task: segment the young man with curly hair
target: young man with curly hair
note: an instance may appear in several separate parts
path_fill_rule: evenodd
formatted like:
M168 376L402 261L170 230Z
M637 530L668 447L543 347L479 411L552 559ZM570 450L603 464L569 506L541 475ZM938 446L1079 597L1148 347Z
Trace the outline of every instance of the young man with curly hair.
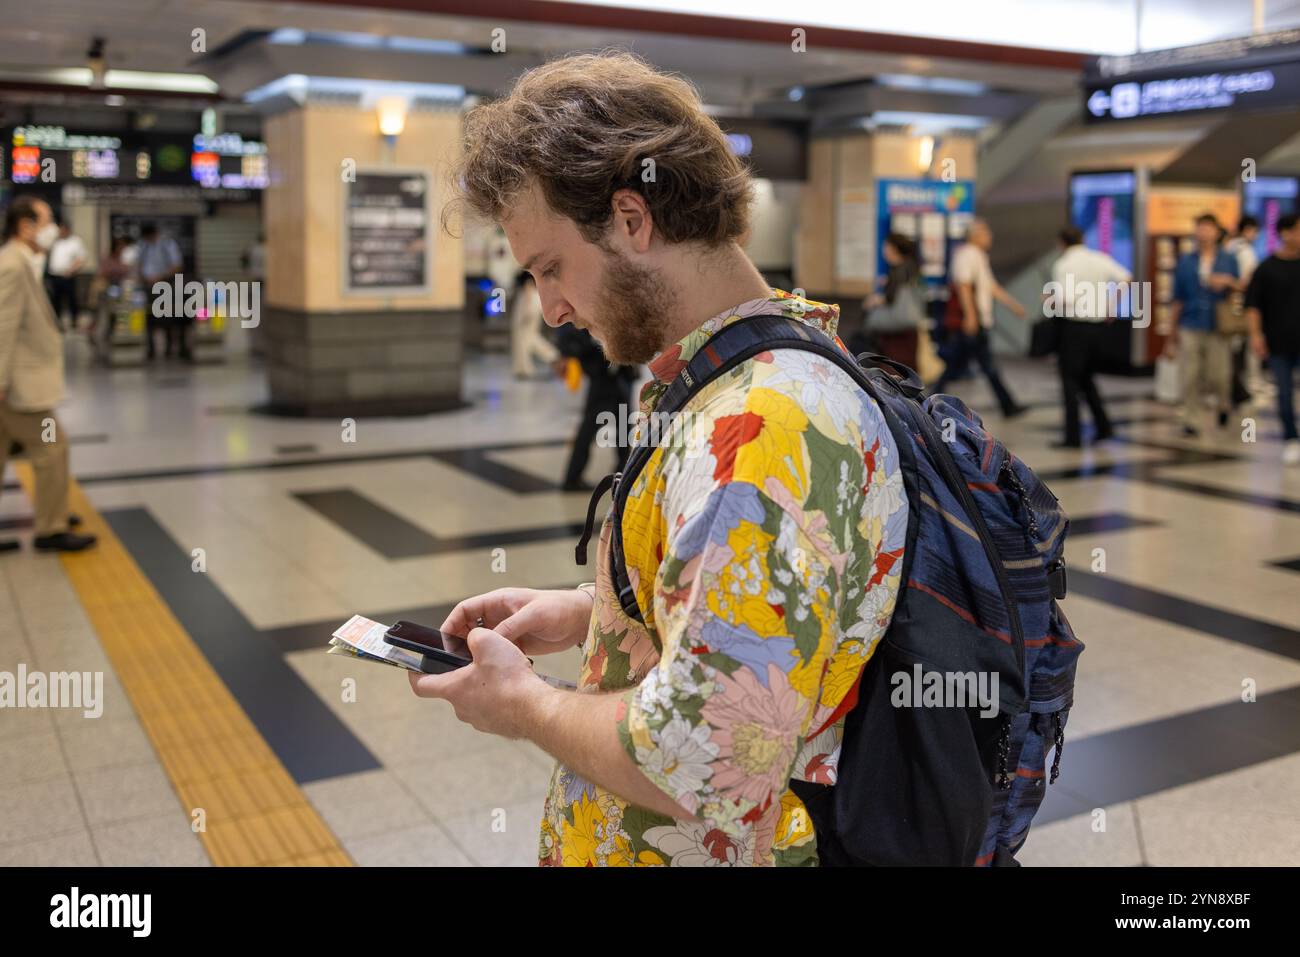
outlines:
M571 590L501 589L460 602L441 627L467 636L474 663L447 675L411 676L416 694L450 701L460 719L485 732L532 741L558 759L541 820L540 859L544 865L804 865L817 863L816 834L789 780L834 782L843 723L864 665L890 620L898 588L907 509L896 449L879 408L833 362L809 353L777 348L744 361L697 393L633 483L621 520L623 551L643 620L625 615L609 581L610 519L602 527L594 582ZM690 85L625 54L570 56L525 73L508 95L468 114L464 155L455 176L464 207L502 224L516 257L535 278L547 324L587 328L613 363L648 363L654 376L640 397L648 416L674 378L717 330L755 315L788 315L833 336L839 309L770 289L740 246L750 223L751 179ZM532 672L527 657L577 646L584 657L578 691L556 690Z

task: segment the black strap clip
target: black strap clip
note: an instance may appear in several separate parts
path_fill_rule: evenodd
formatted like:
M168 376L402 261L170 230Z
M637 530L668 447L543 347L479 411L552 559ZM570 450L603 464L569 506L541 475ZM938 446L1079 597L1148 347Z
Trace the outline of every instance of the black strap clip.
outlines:
M595 513L600 500L604 495L617 481L622 473L614 472L603 477L593 490L589 503L583 532L575 550L576 565L583 566L587 565L587 549L595 524Z
M1053 598L1059 601L1065 598L1067 593L1067 581L1065 561L1063 557L1055 560L1049 567L1047 573L1048 584Z

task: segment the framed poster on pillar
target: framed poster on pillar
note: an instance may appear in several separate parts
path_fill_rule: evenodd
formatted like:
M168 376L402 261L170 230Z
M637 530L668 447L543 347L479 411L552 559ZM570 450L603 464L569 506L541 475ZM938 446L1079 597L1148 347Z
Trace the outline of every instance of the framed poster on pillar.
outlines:
M432 176L428 170L385 168L357 168L354 180L343 183L342 278L344 294L388 297L422 295L432 292L432 240L430 219Z
M876 275L887 276L888 266L883 257L883 245L890 232L897 232L915 240L922 279L931 287L941 288L945 285L951 252L964 238L967 227L974 214L974 180L947 181L927 179L881 179L878 186Z

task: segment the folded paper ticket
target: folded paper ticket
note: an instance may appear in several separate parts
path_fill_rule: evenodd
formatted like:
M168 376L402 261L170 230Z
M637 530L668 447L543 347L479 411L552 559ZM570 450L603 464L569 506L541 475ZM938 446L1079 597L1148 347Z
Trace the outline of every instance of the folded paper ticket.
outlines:
M359 615L355 615L333 633L327 653L381 662L393 666L420 673L421 655L387 644L382 638L390 626L371 620Z
M421 655L389 644L384 641L384 636L391 626L355 615L333 633L327 653L378 662L422 674ZM554 687L573 690L577 685L548 675L538 675Z

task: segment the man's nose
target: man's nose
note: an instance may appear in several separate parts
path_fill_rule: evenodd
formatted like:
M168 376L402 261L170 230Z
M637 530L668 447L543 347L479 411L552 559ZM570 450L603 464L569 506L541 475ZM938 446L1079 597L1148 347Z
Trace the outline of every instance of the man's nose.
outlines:
M570 321L573 309L562 297L554 296L543 296L541 304L544 322L552 328L557 328Z

